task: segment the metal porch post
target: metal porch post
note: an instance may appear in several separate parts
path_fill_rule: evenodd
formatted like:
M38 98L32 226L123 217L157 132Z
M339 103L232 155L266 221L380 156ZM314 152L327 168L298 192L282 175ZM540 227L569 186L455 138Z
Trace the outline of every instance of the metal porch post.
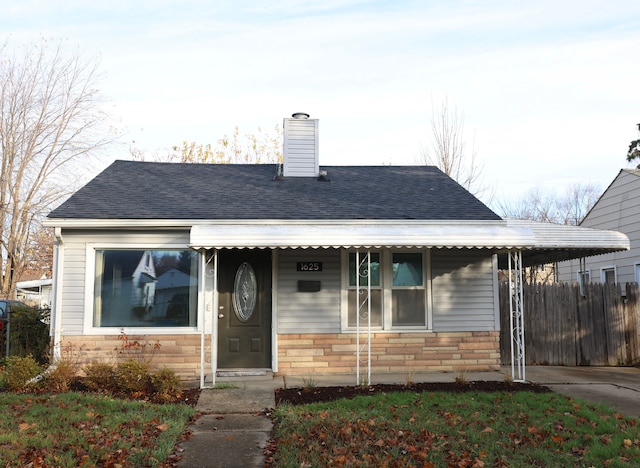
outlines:
M368 250L363 260L360 259L360 251L356 251L355 267L356 285L356 356L356 385L361 385L360 368L361 363L360 328L360 318L366 302L366 312L362 315L366 316L367 322L367 339L366 343L367 357L367 372L366 385L369 385L371 381L371 296L371 254ZM366 273L367 282L366 286L361 288L360 280L362 268L366 264ZM366 292L365 296L363 300L360 299L361 292Z
M524 317L522 276L522 254L520 250L509 251L509 280L510 302L510 320L511 354L511 377L514 382L525 382L525 350L524 327Z

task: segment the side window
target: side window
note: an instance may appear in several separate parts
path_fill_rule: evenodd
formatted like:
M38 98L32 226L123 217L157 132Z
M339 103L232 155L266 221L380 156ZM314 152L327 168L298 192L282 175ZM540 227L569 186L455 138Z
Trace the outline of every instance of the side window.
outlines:
M615 267L606 267L608 268L603 268L601 271L601 281L604 283L612 284L616 283L616 276Z
M577 278L579 285L580 293L583 297L585 294L585 286L589 284L590 282L590 272L588 271L579 271L577 275L579 277Z

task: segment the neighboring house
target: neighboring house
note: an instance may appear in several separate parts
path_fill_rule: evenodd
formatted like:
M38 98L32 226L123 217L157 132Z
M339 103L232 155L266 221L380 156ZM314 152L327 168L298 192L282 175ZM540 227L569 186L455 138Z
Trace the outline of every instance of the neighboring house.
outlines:
M161 320L165 320L174 325L187 325L189 321L189 310L196 310L196 303L190 304L191 300L195 301L195 294L191 299L188 293L190 285L197 285L197 277L181 271L177 268L171 268L158 276L158 281L156 285L155 307L153 313L154 318ZM188 271L194 270L198 267L194 265L195 266Z
M318 121L298 115L284 121L284 161L282 165L223 165L154 163L117 161L51 213L45 225L55 227L55 295L52 331L56 345L71 343L83 348L85 360L112 359L121 332L161 344L152 364L169 366L184 380L215 379L217 371L248 372L269 370L284 375L297 374L358 373L361 366L376 372L498 370L500 365L498 286L498 269L512 256L524 265L628 248L628 238L618 233L588 232L586 238L580 228L505 221L435 166L318 166ZM136 313L140 297L129 289L154 284L147 290L144 315ZM151 268L132 281L141 263Z
M95 249L95 281L93 281L93 293L95 309L94 320L95 325L101 327L133 326L137 327L148 326L155 301L155 285L156 281L153 255L151 250L132 249L126 250L104 249Z
M52 287L53 279L42 279L19 281L16 285L17 298L42 308L50 307L52 302Z
M620 251L594 257L589 257L558 263L558 280L568 282L577 282L581 284L592 282L603 282L624 284L630 282L640 282L640 170L630 169L622 169L581 222L579 226L589 228L613 230L626 234L630 240L630 250Z

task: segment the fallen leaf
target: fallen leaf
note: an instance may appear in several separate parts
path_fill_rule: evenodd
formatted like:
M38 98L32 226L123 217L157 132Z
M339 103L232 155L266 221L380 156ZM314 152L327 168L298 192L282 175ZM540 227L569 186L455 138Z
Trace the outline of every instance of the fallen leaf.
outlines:
M164 423L157 426L156 427L158 430L163 431L168 430L170 426L168 424Z
M625 439L623 440L623 444L626 448L630 448L633 444L633 442L629 439Z
M19 431L21 432L34 427L36 426L36 423L29 424L24 422L19 424Z

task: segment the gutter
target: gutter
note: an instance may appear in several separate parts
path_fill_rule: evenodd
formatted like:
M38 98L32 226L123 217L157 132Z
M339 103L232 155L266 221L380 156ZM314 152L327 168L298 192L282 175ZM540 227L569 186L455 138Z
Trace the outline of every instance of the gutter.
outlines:
M53 361L57 362L61 355L61 332L62 318L58 308L60 308L59 299L62 295L62 289L64 268L64 264L61 260L64 252L64 244L62 236L62 231L60 227L54 227L54 254L53 262L54 282L52 290L51 313L52 315L50 332L53 337Z

